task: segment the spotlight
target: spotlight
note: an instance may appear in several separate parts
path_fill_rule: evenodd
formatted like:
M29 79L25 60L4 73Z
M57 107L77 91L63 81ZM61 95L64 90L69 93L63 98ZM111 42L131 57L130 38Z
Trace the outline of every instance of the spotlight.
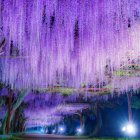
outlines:
M135 134L136 130L134 125L132 124L128 124L126 128L127 129L127 133L131 134Z
M123 127L122 130L124 132L128 135L132 135L131 136L136 134L136 128L134 124L130 123L129 123Z

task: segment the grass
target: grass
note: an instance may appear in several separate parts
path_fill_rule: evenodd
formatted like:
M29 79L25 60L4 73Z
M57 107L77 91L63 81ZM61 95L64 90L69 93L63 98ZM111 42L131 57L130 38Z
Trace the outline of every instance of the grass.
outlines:
M91 140L140 140L140 138L91 138L93 139L88 139Z
M80 136L80 137L76 137L79 138L76 140L80 140L81 137L81 139L81 140L84 139L82 140L87 140L85 139L90 140L140 140L140 138L89 138ZM7 138L9 137L2 137L4 138L0 137L0 140L25 140L22 138L17 137L19 136L10 136L12 137ZM75 139L74 138L74 140L75 140Z
M22 138L12 137L10 138L0 138L0 140L24 140Z
M92 138L90 139L86 139L89 140L140 140L140 138ZM22 140L24 139L13 137L11 138L7 139L9 138L0 138L0 140Z

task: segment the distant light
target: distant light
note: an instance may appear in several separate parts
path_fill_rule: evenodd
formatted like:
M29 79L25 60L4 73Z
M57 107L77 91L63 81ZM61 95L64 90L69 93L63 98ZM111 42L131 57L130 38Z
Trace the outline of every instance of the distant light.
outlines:
M43 133L44 133L44 129L42 127L40 131Z
M57 132L56 131L55 128L52 132L53 133Z
M66 132L65 131L65 127L64 126L60 126L59 128L59 132L62 133Z
M61 126L60 131L64 131L64 128L62 127Z
M83 132L82 128L77 128L77 133L80 134Z

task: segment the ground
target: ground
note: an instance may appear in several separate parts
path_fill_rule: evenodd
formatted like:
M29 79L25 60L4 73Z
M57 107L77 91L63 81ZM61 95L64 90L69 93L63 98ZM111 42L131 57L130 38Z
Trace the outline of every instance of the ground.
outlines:
M17 137L9 138L11 139L5 138L0 138L0 140L140 140L140 138L90 138L90 139L83 137L79 137L65 136L50 135L40 134L29 134L27 135L22 135Z

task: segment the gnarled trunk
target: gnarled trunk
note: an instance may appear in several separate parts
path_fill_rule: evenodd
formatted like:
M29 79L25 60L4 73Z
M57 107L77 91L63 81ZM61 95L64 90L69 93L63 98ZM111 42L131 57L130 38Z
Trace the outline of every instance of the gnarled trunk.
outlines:
M17 132L17 121L19 117L19 108L18 108L15 113L13 123L13 132Z
M11 123L10 124L11 120L10 122L11 118L12 105L13 95L13 91L11 89L9 92L9 96L8 109L8 114L6 126L6 132L8 135L10 131L10 127Z
M11 124L11 119L12 121L15 112L18 107L20 106L24 99L28 94L30 90L25 90L20 93L19 94L19 95L11 110L10 119L9 124ZM8 112L6 112L2 125L2 130L4 135L6 133L5 129L6 131L6 125L8 116Z
M6 128L7 116L8 113L6 111L6 114L3 120L2 125L2 133L5 134L6 134Z
M92 134L91 133L91 137L95 136L93 137L99 136L99 132L101 128L102 124L102 119L101 112L100 108L99 103L96 103L94 107L94 109L96 117L96 125L94 130Z

